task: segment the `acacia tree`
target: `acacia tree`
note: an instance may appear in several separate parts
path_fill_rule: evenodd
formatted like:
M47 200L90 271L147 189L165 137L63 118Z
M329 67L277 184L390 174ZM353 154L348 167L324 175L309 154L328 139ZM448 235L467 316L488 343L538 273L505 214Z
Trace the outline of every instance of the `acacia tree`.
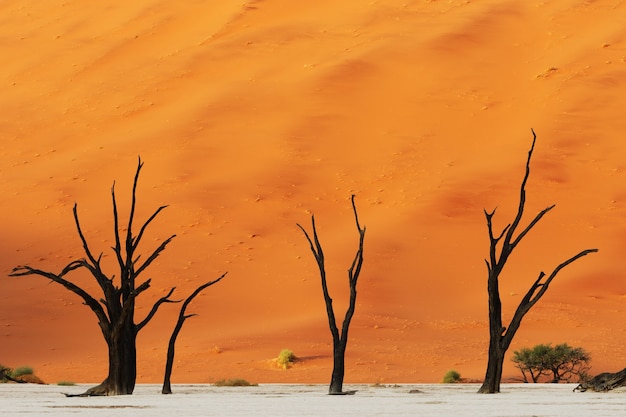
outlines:
M591 357L582 347L572 347L564 343L555 346L552 350L552 354L548 358L547 366L552 374L552 382L557 383L561 381L570 381L575 377L578 381L582 381L588 378L587 371L591 368L589 364Z
M139 176L143 164L139 158L133 184L129 220L126 228L123 242L120 229L114 183L111 189L114 226L115 245L112 249L119 268L118 278L114 275L108 275L103 271L101 263L103 253L95 257L82 230L76 203L73 208L74 220L86 257L72 261L57 273L41 270L28 265L16 266L10 275L15 276L38 275L52 280L80 297L83 301L96 315L100 329L108 347L108 375L100 385L89 389L80 396L103 395L116 395L133 394L136 378L136 339L138 332L148 324L163 303L175 302L169 299L175 288L171 288L167 295L156 301L145 318L139 322L135 323L135 305L137 297L150 287L151 278L139 282L140 276L162 252L175 236L168 237L142 261L137 249L148 226L166 206L159 207L141 226L137 235L133 233L136 203L136 193ZM80 269L86 269L96 281L102 292L100 296L91 294L66 278L67 274Z
M556 383L563 381L570 381L575 378L582 382L587 376L587 372L590 368L589 364L590 356L582 347L572 347L565 343L554 346L547 344L541 344L537 345L532 348L523 348L518 351L515 351L512 360L518 367L523 374L524 382L528 382L527 373L530 375L532 382L536 383L541 376L545 376L552 375L551 382Z
M547 213L555 207L554 205L548 207L539 212L527 226L517 233L524 212L526 197L525 187L530 173L530 163L536 140L536 135L533 129L533 139L526 163L526 171L520 187L520 193L518 210L513 222L508 224L497 236L494 232L492 220L496 210L490 212L484 211L486 218L490 243L489 258L485 260L488 272L487 288L488 292L489 316L489 345L487 369L484 381L478 392L483 393L496 393L500 391L500 385L505 354L521 324L522 319L545 293L554 279L561 270L578 259L590 253L599 251L595 249L587 249L582 251L558 265L547 277L545 273L541 272L520 302L509 324L508 328L503 326L501 298L499 292L499 279L505 264L516 247L528 233L543 217Z
M355 195L351 195L351 199L355 220L359 235L359 245L356 253L348 272L348 280L350 291L349 305L346 311L340 333L336 320L332 300L328 290L325 267L323 250L318 237L314 215L311 216L313 237L313 240L305 229L299 224L296 225L301 229L310 245L310 248L316 260L320 272L321 282L328 320L333 342L333 368L329 390L329 394L344 394L343 389L343 382L345 371L345 352L347 347L349 326L355 310L357 292L356 287L361 270L363 261L363 248L365 233L365 227L361 228L356 207L354 200Z
M533 383L537 383L540 377L546 374L547 370L542 365L541 357L545 354L544 347L547 348L547 345L538 345L533 348L523 348L517 351L515 351L512 360L520 370L522 374L524 383L529 383L529 378Z

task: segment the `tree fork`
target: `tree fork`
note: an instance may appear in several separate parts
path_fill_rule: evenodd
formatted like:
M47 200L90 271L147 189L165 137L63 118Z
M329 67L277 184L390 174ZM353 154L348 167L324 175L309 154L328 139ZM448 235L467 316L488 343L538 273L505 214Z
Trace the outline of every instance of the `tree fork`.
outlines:
M508 224L498 235L494 234L492 219L495 214L495 209L491 212L484 211L490 240L489 259L485 260L488 272L487 288L488 292L489 316L489 339L488 362L484 381L478 392L483 393L495 393L500 392L500 385L505 354L521 324L523 318L545 293L552 281L562 269L582 257L598 251L598 249L587 249L580 252L558 265L544 281L545 274L541 272L520 303L508 327L503 326L501 298L499 292L499 277L509 257L520 242L549 211L553 209L554 205L541 210L523 230L514 236L521 221L525 207L526 197L526 184L530 174L530 164L536 141L536 133L532 130L533 139L525 165L525 174L520 187L518 211L512 223Z
M319 269L323 293L329 325L333 341L333 368L329 390L329 394L333 395L352 394L355 392L343 392L343 383L345 372L345 355L348 339L348 333L350 324L355 311L357 293L356 289L362 266L363 260L363 250L366 227L361 228L355 203L355 196L352 194L351 199L353 211L357 229L359 234L359 245L356 253L348 272L348 277L350 292L349 304L343 321L341 334L337 326L336 319L330 295L328 290L324 260L324 255L322 247L318 237L314 215L311 216L313 239L301 225L297 224L304 234L310 246L310 249L317 263Z

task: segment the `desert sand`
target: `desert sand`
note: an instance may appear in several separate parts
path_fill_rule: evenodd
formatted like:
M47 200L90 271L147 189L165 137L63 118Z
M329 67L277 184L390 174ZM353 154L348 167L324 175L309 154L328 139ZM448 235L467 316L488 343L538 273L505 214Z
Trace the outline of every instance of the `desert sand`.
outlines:
M626 239L626 116L626 4L613 0L516 1L512 0L319 1L307 3L279 0L198 2L110 1L85 6L82 2L6 0L0 3L0 86L0 183L3 238L0 242L0 362L9 366L31 365L44 381L100 382L106 375L106 349L94 315L76 296L40 277L8 278L13 266L25 264L57 272L84 253L73 223L72 208L76 201L82 225L93 252L104 254L104 264L114 268L111 187L114 182L123 224L127 218L131 184L139 155L145 163L138 188L137 222L147 219L159 205L169 205L150 226L141 249L147 254L173 233L177 236L145 275L153 286L139 298L138 320L142 319L157 299L176 286L176 298L184 298L199 284L228 272L228 277L199 296L187 311L198 315L187 321L178 340L172 383L209 383L221 378L240 377L256 382L326 383L332 370L331 345L317 267L297 223L309 228L315 214L338 316L343 316L347 294L347 271L359 242L349 198L354 193L361 224L366 226L365 259L347 354L346 383L438 382L452 367L471 380L484 377L488 344L485 258L489 245L483 209L496 209L495 226L502 229L514 216L533 128L538 136L529 179L525 223L548 205L557 205L525 239L507 265L500 284L506 322L534 278L585 248L600 249L563 270L544 298L528 314L509 352L539 343L565 343L586 348L592 356L592 374L626 367L626 290L624 250ZM168 339L178 314L178 305L166 305L139 336L138 383L161 382ZM303 359L290 370L277 369L271 361L286 347ZM79 272L71 279L92 291L93 280ZM505 379L519 376L511 361L505 361Z

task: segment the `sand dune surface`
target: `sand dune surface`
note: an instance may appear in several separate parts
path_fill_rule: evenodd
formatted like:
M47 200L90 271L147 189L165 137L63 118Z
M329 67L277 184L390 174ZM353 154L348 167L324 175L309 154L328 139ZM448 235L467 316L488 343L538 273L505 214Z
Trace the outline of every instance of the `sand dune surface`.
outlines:
M626 93L626 4L610 0L358 1L301 3L278 0L198 2L112 1L86 6L79 1L0 2L1 87L0 210L5 238L0 241L0 362L13 366L28 364L46 381L97 382L106 376L106 350L93 313L74 295L40 277L7 278L13 267L22 263L56 272L84 254L73 223L72 208L76 202L81 222L92 249L111 272L115 266L111 190L114 181L122 225L127 222L132 182L139 155L144 163L138 189L137 224L146 220L159 205L169 205L150 226L141 246L146 255L172 234L178 235L147 272L153 283L139 301L138 318L144 317L157 299L176 286L176 297L184 298L199 284L227 272L226 279L202 293L189 308L195 314L180 334L173 381L202 384L226 377L242 377L258 382L323 383L329 378L333 360L317 267L297 223L308 229L314 213L326 257L330 288L340 318L347 303L347 271L359 241L349 197L354 194L361 223L366 226L365 259L347 356L346 382L438 382L451 367L467 378L482 379L487 361L487 305L485 260L489 243L483 210L498 209L493 220L498 231L514 219L532 128L538 135L528 185L525 224L547 205L557 205L523 241L505 269L500 288L507 321L535 277L585 248L601 249L563 270L548 292L526 318L510 350L539 343L568 343L586 348L593 357L592 374L626 367L626 334L619 324L626 315L623 249L626 238L626 118L622 115ZM165 305L139 337L139 383L161 381L168 339L178 314L178 305ZM278 369L271 361L286 347L302 359L291 370ZM90 291L96 290L92 278L77 272L72 279ZM507 360L504 377L518 376L515 367Z

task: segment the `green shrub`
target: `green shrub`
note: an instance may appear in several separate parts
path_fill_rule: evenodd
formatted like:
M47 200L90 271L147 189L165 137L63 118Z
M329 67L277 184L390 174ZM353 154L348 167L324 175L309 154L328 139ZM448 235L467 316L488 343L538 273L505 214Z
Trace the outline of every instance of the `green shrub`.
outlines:
M11 377L16 378L27 375L33 375L34 371L32 367L27 366L23 366L17 368L13 371Z
M455 370L450 370L444 375L443 379L443 383L455 383L459 382L461 377L460 373Z
M62 386L75 386L76 384L76 383L69 381L59 381L57 384L57 385Z
M277 359L276 360L277 365L285 369L287 369L294 363L297 358L291 350L287 349L283 349L279 354Z
M222 379L214 382L213 386L224 387L241 387L254 386L258 386L258 384L254 384L247 381L247 380L239 378L232 378L230 379Z

